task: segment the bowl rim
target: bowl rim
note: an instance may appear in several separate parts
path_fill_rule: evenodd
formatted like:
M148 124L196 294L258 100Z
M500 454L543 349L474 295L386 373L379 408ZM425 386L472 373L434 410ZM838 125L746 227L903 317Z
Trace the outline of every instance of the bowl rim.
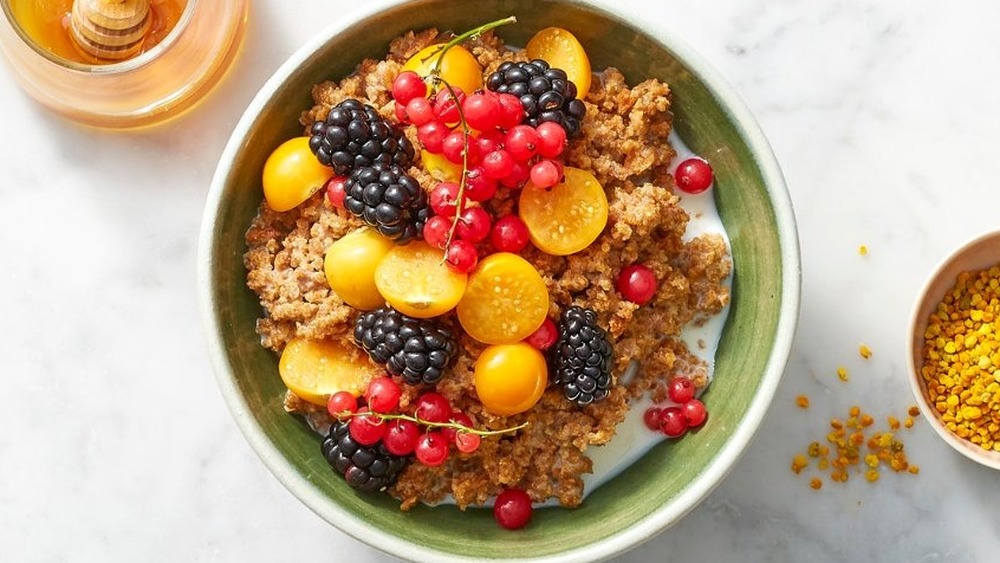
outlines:
M696 507L724 479L751 442L773 400L790 355L799 315L801 292L801 264L799 244L791 197L771 146L750 111L733 87L703 58L672 32L668 24L653 18L640 18L634 14L612 14L609 3L592 0L563 0L581 6L640 31L675 53L717 98L752 153L773 207L782 265L780 286L782 293L774 345L762 375L759 388L743 420L715 458L673 502L652 512L646 519L608 539L565 551L529 559L536 562L556 563L603 559L625 552L654 537ZM273 73L255 95L233 130L224 150L207 195L199 240L197 281L202 323L208 342L208 351L218 387L241 433L272 474L307 507L340 530L367 545L397 557L446 562L469 562L475 559L429 548L368 526L364 520L326 500L310 482L302 478L260 428L234 380L214 311L215 302L212 290L212 243L215 218L219 211L225 180L245 137L268 100L300 65L332 38L385 9L406 4L407 0L375 0L345 14L302 45Z
M941 258L921 286L911 310L907 359L908 380L917 405L922 414L939 437L953 449L964 456L978 463L991 468L1000 470L1000 452L990 452L956 435L945 426L939 413L931 405L925 393L926 386L919 372L918 365L923 365L918 356L923 340L922 333L926 327L929 311L926 307L932 303L938 303L953 284L959 272L977 268L989 267L1000 261L1000 255L989 264L974 262L965 262L964 258L981 247L995 247L1000 240L1000 229L971 238Z

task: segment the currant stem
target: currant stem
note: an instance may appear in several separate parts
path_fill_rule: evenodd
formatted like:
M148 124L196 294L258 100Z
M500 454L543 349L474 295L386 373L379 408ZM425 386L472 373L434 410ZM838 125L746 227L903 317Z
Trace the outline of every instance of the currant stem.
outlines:
M445 53L451 48L469 39L476 37L485 32L504 25L516 23L516 16L507 16L509 17L490 22L477 27L463 33L453 38L441 47L441 49L432 54L431 57L438 57L432 70L431 73L436 75L440 73L440 68Z
M530 422L525 422L517 426L499 430L481 430L463 425L463 424L455 422L435 422L423 420L418 417L404 414L389 414L373 412L366 412L362 413L345 411L337 415L338 419L350 418L358 416L368 416L380 418L380 422L394 419L407 420L422 425L435 428L451 428L461 432L483 436L489 436L507 434L521 430L529 426Z

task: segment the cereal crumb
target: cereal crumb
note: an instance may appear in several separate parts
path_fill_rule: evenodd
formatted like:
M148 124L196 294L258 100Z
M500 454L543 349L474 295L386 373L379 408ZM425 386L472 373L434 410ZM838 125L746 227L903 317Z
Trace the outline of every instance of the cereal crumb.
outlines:
M869 359L872 355L872 350L865 344L861 344L859 347L859 352L862 358Z
M809 407L810 403L809 398L804 395L800 395L796 397L796 403L799 408L805 409Z

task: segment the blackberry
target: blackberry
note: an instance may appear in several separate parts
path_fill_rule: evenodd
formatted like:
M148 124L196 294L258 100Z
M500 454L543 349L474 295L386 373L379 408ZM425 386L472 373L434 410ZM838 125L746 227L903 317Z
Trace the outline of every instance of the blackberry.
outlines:
M432 385L438 382L458 350L457 341L449 329L437 321L409 317L389 307L360 314L356 321L354 333L355 340L375 362L385 365L388 372L402 377L406 383L413 385L424 384Z
M407 167L412 163L415 153L413 145L403 133L379 114L375 108L356 99L347 99L331 108L325 120L314 122L310 130L309 147L322 164L332 167L337 175L345 175L355 168L373 165L379 163Z
M380 441L372 446L365 446L358 443L350 436L349 423L345 421L334 421L327 436L323 440L321 446L322 453L328 462L338 473L342 475L350 486L364 491L380 491L393 484L398 474L409 463L409 457L392 455Z
M537 59L529 62L504 62L487 78L486 85L489 90L501 93L509 93L518 97L526 114L525 122L534 127L543 122L556 122L563 126L569 138L579 135L582 120L585 114L586 108L583 102L576 98L577 88L562 69L552 68L543 60Z
M344 184L345 192L344 207L354 215L362 219L377 230L380 234L401 244L405 244L422 235L423 227L430 213L427 197L417 180L405 172L404 168L394 165L377 164L354 169Z
M596 312L577 306L568 307L562 314L558 327L559 338L551 350L551 371L554 382L561 387L566 398L580 406L584 406L601 401L607 397L612 385L613 351L611 343L606 331L597 324Z

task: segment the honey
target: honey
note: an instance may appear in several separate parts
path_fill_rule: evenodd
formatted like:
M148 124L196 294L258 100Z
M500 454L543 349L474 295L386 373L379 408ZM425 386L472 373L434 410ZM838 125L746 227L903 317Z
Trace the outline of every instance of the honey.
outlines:
M10 0L13 16L24 32L37 47L59 58L82 64L109 64L119 61L97 58L84 51L73 37L70 27L74 0ZM150 0L150 26L135 56L149 50L162 41L175 26L182 15L189 0Z

